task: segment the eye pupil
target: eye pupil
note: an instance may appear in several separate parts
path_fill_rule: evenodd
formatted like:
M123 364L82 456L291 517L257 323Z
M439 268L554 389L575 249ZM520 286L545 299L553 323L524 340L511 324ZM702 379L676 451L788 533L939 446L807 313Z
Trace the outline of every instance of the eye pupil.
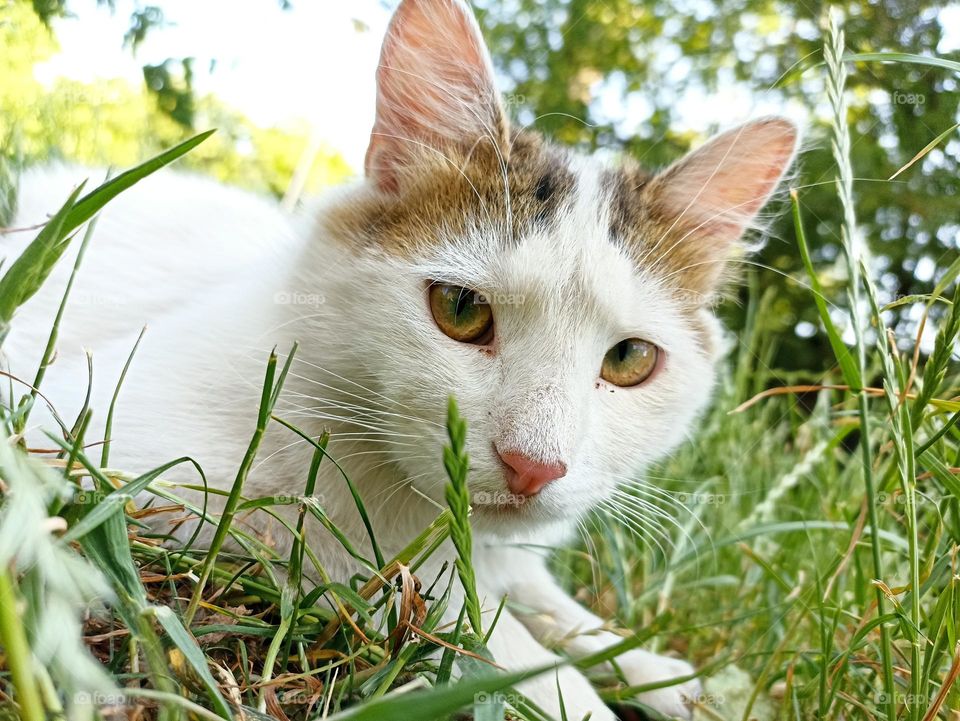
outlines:
M630 387L639 385L650 378L658 366L660 350L657 346L639 338L629 338L619 342L609 350L603 360L600 376L608 382L621 387Z
M493 324L492 310L488 304L479 302L477 293L471 289L447 284L432 284L429 289L429 304L435 321L442 332L449 337L459 342L479 344L486 344L492 340Z
M472 294L464 289L461 290L457 298L455 313L458 319L460 318L466 308L468 303L471 299Z

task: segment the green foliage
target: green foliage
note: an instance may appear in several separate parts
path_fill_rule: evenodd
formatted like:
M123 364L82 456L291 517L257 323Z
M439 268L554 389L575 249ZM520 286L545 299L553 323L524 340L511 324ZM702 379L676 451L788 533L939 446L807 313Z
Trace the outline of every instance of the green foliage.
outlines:
M186 129L194 128L195 117L192 60L186 59L179 61L169 59L157 65L144 65L143 70L144 80L147 88L154 94L158 109L176 123Z
M263 129L211 96L196 97L192 90L189 62L170 61L145 70L145 87L136 89L120 79L102 80L86 83L58 77L48 89L34 78L34 65L50 58L57 50L56 39L27 3L19 1L0 4L0 110L0 228L14 214L9 210L17 168L46 162L69 161L91 166L128 166L193 136L193 127L216 127L219 134L200 151L186 157L183 166L212 176L227 183L280 196L287 190L291 177L309 143L309 130L305 126ZM343 158L332 149L321 147L311 167L304 190L309 193L340 182L353 173Z
M59 505L74 494L67 479L25 454L11 442L9 428L5 423L0 429L0 474L7 485L0 506L0 644L4 651L4 665L10 672L25 721L41 721L45 718L39 690L52 682L63 692L70 707L76 706L79 694L86 694L88 707L93 694L115 694L116 683L82 643L79 611L88 605L112 600L113 592L94 564L79 556L68 546L58 542L49 532L48 508Z
M150 5L137 8L131 15L129 27L123 38L124 46L129 46L134 52L142 43L151 29L163 27L166 23L162 8L155 6Z

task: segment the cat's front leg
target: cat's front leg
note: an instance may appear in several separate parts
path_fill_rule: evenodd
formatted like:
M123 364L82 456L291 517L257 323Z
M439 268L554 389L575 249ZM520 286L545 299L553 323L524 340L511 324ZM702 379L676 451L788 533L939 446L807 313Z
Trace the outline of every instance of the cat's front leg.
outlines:
M554 721L565 718L569 721L581 721L589 715L591 721L617 721L617 717L604 703L588 679L565 659L544 647L510 610L503 609L492 629L488 626L493 620L503 596L502 574L484 563L484 547L475 548L474 560L478 578L478 590L483 611L482 617L483 633L489 633L487 647L497 664L509 672L546 669L516 686L517 692L541 709ZM443 613L443 626L448 629L458 621L459 611L464 602L463 588L455 581ZM443 572L442 560L448 555L439 553L427 561L417 574L422 579L433 579ZM515 700L507 697L507 702L515 706Z
M549 648L561 648L574 658L601 651L623 641L622 637L606 629L603 621L567 595L555 581L539 555L520 548L493 549L486 560L496 567L511 569L510 580L505 580L504 590L517 610L516 618L538 642ZM693 666L683 660L659 655L640 649L634 649L616 657L615 662L630 686L646 685L691 676L694 672ZM703 694L699 679L690 679L669 686L640 694L637 699L672 718L691 719L691 704ZM606 670L614 671L608 663Z
M523 624L508 611L503 610L489 640L488 647L497 662L509 671L527 670L556 664L556 667L518 685L518 691L555 719L567 718L571 721L580 721L589 715L591 721L616 721L616 716L602 701L586 677L570 665L563 665L563 660L540 644Z

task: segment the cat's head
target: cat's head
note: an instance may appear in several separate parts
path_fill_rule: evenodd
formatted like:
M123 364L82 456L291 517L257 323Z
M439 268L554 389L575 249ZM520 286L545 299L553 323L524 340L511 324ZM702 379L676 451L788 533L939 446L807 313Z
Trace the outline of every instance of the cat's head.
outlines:
M478 528L503 532L537 529L543 523L572 520L597 505L617 501L617 486L680 443L711 394L719 348L712 302L744 230L752 224L794 158L798 131L789 121L773 118L758 120L722 134L663 171L649 175L631 161L605 162L552 145L533 132L511 127L495 87L491 60L471 11L459 0L404 0L393 19L384 43L377 79L377 115L366 160L367 181L326 213L325 228L346 249L352 268L341 288L356 371L375 392L372 430L390 440L381 445L384 460L397 465L418 490L442 502L445 479L439 455L448 396L454 395L468 424L469 480ZM626 508L642 508L642 503L619 498Z

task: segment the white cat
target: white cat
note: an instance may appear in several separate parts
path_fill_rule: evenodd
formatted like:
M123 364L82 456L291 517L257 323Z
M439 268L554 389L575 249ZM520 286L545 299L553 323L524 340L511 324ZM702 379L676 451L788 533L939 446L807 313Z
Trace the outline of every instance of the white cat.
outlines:
M793 160L798 132L788 120L762 119L726 132L659 174L649 176L629 161L606 163L551 145L529 130L511 128L497 95L489 55L470 10L459 0L404 0L388 28L377 78L377 112L363 181L327 196L311 228L270 203L192 176L160 172L107 207L82 269L43 390L63 417L72 421L86 389L86 361L80 346L92 348L95 376L93 407L104 413L121 367L143 322L150 325L122 391L111 446L111 466L139 472L186 453L198 459L215 486L229 487L254 426L263 365L269 348L302 344L278 412L314 436L332 430L331 451L358 486L386 556L397 551L438 514L446 478L440 459L447 401L454 394L467 421L477 578L486 608L494 609L505 594L512 604L497 624L489 645L501 665L519 669L552 661L554 644L576 657L622 640L560 589L528 542L549 547L571 539L577 522L599 505L617 503L617 484L676 447L710 396L718 350L718 325L709 303L723 278L724 263ZM276 425L244 490L248 497L302 492L312 448ZM6 349L13 374L32 379L72 258L64 258L60 271L16 318ZM33 170L24 177L18 224L38 222L64 198L79 170ZM317 491L328 514L367 553L371 547L350 495L332 464L323 463ZM585 677L568 665L557 670L568 718L614 719ZM636 649L620 657L617 664L631 685L689 675L689 664ZM699 684L690 680L640 697L666 714L687 718ZM359 568L319 524L308 533L327 570L343 581ZM534 701L559 718L556 675L546 674L521 687ZM290 538L276 530L279 547Z

